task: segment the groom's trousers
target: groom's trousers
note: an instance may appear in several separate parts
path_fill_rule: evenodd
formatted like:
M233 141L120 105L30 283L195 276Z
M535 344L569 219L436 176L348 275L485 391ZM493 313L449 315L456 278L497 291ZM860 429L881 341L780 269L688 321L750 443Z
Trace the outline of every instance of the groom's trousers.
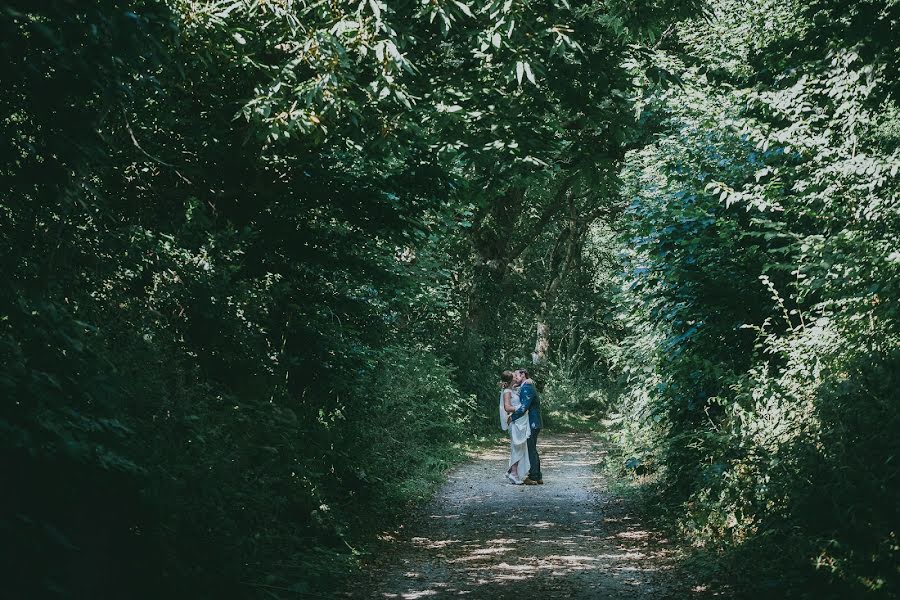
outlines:
M530 466L528 477L533 480L542 480L542 476L540 464L540 458L537 449L537 440L540 429L532 429L529 437L527 440L527 449L529 458Z

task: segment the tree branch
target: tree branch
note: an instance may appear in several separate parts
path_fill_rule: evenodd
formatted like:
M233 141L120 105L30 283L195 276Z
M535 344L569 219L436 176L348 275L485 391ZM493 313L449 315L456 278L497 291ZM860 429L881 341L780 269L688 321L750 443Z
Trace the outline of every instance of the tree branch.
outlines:
M571 188L574 181L575 175L573 174L565 178L557 192L553 200L550 201L533 226L529 228L528 234L523 236L518 242L509 249L506 258L507 262L511 262L520 256L533 240L561 209L564 205L563 202Z
M142 148L133 131L125 109L122 109L126 127L133 144L141 153L152 161L163 166L170 168L174 171L177 176L187 183L192 185L192 182L180 173L174 165L166 162L152 155Z

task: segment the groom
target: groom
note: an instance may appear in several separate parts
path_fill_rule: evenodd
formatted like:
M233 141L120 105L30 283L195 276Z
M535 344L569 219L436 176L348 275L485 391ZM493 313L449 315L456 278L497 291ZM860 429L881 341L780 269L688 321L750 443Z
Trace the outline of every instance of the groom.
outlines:
M536 445L542 422L540 410L540 401L533 382L525 369L517 369L512 376L514 384L520 386L519 391L521 406L511 414L511 420L516 420L524 415L527 410L531 433L527 441L527 447L530 466L528 477L523 481L527 485L536 485L543 484L539 456Z

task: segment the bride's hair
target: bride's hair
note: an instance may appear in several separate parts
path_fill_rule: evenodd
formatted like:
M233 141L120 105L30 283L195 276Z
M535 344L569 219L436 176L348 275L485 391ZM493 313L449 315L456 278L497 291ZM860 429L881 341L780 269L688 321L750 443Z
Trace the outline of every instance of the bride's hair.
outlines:
M506 389L511 387L513 379L513 372L508 370L504 370L500 375L500 380L499 385L501 389Z

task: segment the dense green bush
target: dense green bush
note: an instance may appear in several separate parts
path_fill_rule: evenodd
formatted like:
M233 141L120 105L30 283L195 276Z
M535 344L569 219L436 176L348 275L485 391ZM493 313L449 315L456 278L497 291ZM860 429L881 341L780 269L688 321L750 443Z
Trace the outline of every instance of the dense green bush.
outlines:
M9 588L22 596L35 597L60 593L101 597L110 584L125 590L142 583L131 595L246 596L236 584L276 586L302 591L318 585L331 586L336 572L349 570L347 550L386 521L369 519L371 513L389 518L410 503L425 498L444 470L458 459L457 449L471 426L472 404L453 387L448 367L427 352L388 348L364 375L352 375L344 385L345 400L331 415L320 411L310 419L289 398L267 394L238 396L212 381L182 349L120 332L112 348L105 329L91 327L52 305L21 306L9 309L2 353L7 369L2 382L4 396L15 401L4 414L4 486L17 492L4 496L6 544L27 539L27 546L6 547L16 559ZM116 575L98 577L90 565L105 563Z
M358 475L365 484L363 501L384 514L408 506L410 502L427 498L434 484L458 456L454 451L468 437L474 415L474 398L463 396L451 381L451 368L431 354L417 349L387 348L379 363L379 367L357 389L361 401L354 410L357 414L348 433L348 459L359 466Z
M680 26L670 50L657 58L680 77L680 87L654 88L643 98L647 126L658 133L651 143L630 155L624 179L632 198L631 248L625 263L631 274L623 290L621 319L630 329L620 360L629 386L619 415L620 468L654 474L655 495L682 533L698 545L730 553L752 584L791 597L891 597L898 594L896 530L898 514L897 426L900 409L892 390L899 375L897 301L900 283L895 241L900 233L896 209L898 159L894 83L889 75L896 67L896 48L875 30L865 35L857 26L864 13L886 27L896 27L896 7L890 3L865 3L841 22L821 27L837 3L819 2L809 5L715 2L712 20ZM715 31L734 31L721 49L709 47Z

